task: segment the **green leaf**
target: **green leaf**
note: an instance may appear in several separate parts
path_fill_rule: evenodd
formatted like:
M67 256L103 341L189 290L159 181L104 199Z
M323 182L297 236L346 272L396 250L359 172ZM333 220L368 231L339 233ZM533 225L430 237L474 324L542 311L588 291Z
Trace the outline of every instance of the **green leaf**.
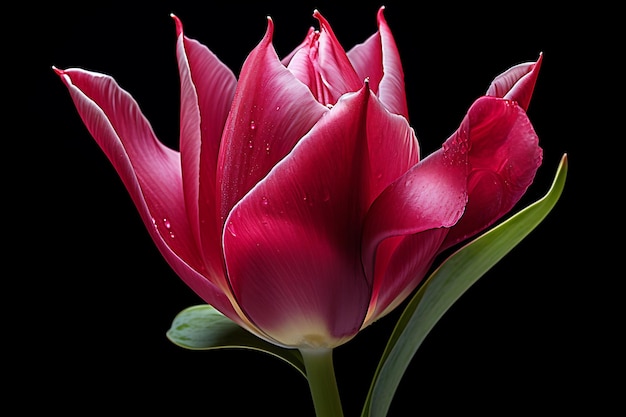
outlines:
M567 171L567 156L565 153L562 158L550 190L545 196L458 250L436 269L418 290L409 303L399 319L378 365L363 408L362 417L384 417L387 413L395 392L406 369L420 345L446 311L482 276L520 242L543 220L556 204L564 187Z
M300 352L295 349L288 349L277 346L259 338L232 321L210 305L204 304L189 307L180 312L174 319L172 325L166 334L169 340L175 344L184 348L194 350L208 350L224 348L240 348L261 351L282 359L297 369L302 375L306 377L304 365Z

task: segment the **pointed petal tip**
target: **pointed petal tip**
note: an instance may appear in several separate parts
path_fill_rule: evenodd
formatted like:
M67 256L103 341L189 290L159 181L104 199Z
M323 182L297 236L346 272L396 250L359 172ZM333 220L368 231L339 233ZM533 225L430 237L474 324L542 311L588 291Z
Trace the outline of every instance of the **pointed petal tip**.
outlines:
M176 35L177 37L182 35L181 34L183 33L183 29L181 20L173 13L170 13L170 17L173 19L174 19L176 26Z
M320 24L320 26L327 22L326 21L326 20L318 9L316 7L313 12L313 17L318 20L318 21Z
M271 17L272 16L267 15L266 17L267 23L267 27L264 39L267 42L271 42L272 40L274 28L274 23Z
M62 76L65 72L64 70L60 69L53 65L51 67L52 69L57 75Z
M386 20L384 15L385 7L384 5L379 8L379 9L376 16L379 24L384 23L386 24Z

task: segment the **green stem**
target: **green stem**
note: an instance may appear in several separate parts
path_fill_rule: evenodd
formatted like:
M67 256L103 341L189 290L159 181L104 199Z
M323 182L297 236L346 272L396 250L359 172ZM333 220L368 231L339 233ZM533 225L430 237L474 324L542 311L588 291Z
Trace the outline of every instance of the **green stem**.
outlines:
M304 362L309 386L317 417L343 417L343 413L334 370L332 355L332 349L300 349Z

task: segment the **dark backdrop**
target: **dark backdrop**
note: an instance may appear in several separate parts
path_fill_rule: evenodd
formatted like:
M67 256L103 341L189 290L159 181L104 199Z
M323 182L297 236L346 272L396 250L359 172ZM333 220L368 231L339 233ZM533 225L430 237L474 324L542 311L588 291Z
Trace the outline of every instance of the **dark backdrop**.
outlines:
M263 36L269 14L275 22L274 44L281 57L302 41L308 27L317 23L311 14L316 7L326 16L346 50L376 32L376 11L383 4L403 60L411 120L426 155L438 147L458 125L470 104L486 90L493 77L515 64L536 59L543 51L544 60L529 113L544 149L544 163L519 210L547 192L563 152L569 154L570 172L563 196L549 217L527 238L462 297L436 326L416 355L395 397L389 416L488 413L503 415L540 410L550 413L605 405L612 395L610 388L598 388L597 368L612 373L613 367L599 364L603 357L586 349L592 339L603 348L609 345L595 306L616 278L597 273L603 262L591 251L599 240L582 236L593 227L588 211L602 186L588 177L591 166L588 156L592 107L607 105L600 100L589 103L580 97L607 81L589 76L606 44L597 37L590 10L548 10L525 3L515 6L424 4L401 1L347 3L309 0L285 4L271 1L245 2L171 1L107 3L54 2L43 6L21 5L10 17L13 28L5 38L10 50L5 84L16 91L9 114L19 129L4 133L18 148L6 158L12 174L5 179L13 195L6 205L13 209L20 238L8 253L20 272L6 274L18 287L5 296L8 302L6 344L16 348L19 367L11 377L21 409L91 416L92 412L145 414L314 416L306 381L282 361L258 352L225 350L206 352L186 351L170 343L164 335L178 311L202 301L176 277L158 253L117 175L84 127L65 88L50 67L79 67L110 74L136 98L160 139L175 148L178 140L179 83L175 53L175 26L169 14L174 13L184 22L186 34L208 46L237 74L247 54ZM397 315L392 313L335 351L336 370L346 416L358 416L372 374ZM29 77L20 82L15 73Z

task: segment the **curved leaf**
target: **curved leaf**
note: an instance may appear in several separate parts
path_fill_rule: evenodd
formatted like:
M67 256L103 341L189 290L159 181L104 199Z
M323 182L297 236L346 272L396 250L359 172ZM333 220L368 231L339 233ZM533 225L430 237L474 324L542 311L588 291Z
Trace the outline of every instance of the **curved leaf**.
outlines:
M453 254L435 270L414 295L399 319L386 347L374 376L362 413L362 417L384 417L387 413L395 392L406 369L420 345L438 321L462 294L531 232L550 212L560 197L564 187L567 171L567 154L564 154L550 189L546 195L505 221L464 246Z
M265 341L252 334L222 314L210 305L204 304L189 307L181 311L174 319L170 328L166 334L169 340L175 344L184 348L194 350L208 350L224 348L240 348L261 351L275 356L285 361L296 368L306 378L305 368L299 350L282 348Z

